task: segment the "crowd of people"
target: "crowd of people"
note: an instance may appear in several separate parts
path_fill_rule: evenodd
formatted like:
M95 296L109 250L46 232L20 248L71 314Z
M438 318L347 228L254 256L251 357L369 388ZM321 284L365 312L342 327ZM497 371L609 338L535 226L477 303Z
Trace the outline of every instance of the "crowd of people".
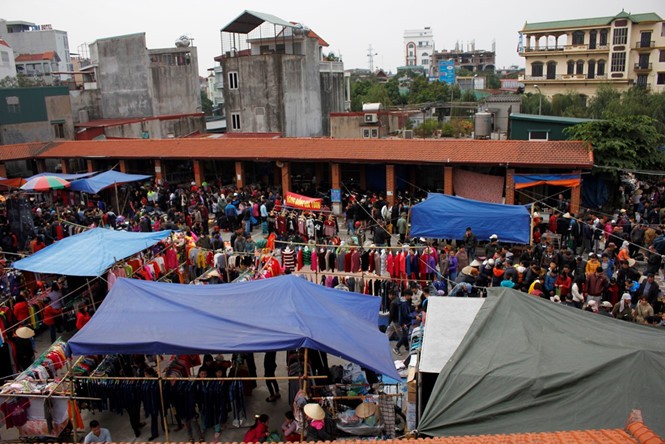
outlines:
M248 186L241 189L216 183L197 185L146 184L127 187L126 207L111 203L110 196L93 196L82 205L72 193L64 192L50 200L15 192L7 197L5 215L0 220L0 241L4 277L11 271L11 262L88 228L97 226L139 232L146 232L170 229L184 233L197 247L215 252L225 251L254 257L258 251L271 247L269 242L311 243L392 249L417 258L421 263L410 265L412 271L386 275L400 283L389 290L387 335L397 341L393 351L398 355L409 348L409 329L426 323L428 297L451 296L483 297L488 287L507 287L558 303L606 316L650 326L665 327L665 303L659 283L663 277L662 256L665 252L665 238L662 225L665 221L665 188L659 183L637 182L621 190L620 205L611 215L589 209L574 215L562 194L555 202L541 202L534 216L533 242L526 246L503 243L497 234L480 240L469 226L461 239L414 239L408 237L408 210L417 200L405 193L391 203L380 193L348 191L342 203L343 215L333 216L331 202L325 198L320 212L286 209L278 188ZM38 294L44 295L44 323L52 341L65 326L63 309L68 295L67 278L47 283L2 283L5 295L11 295L14 318L5 334L25 342L21 367L27 367L36 354L26 345L33 339L24 329L30 316L25 301ZM268 415L260 415L246 437L245 442L269 438ZM288 411L283 419L281 440L300 440L300 434L295 432L293 411ZM312 406L306 435L323 436L326 428ZM76 307L75 328L81 329L93 313L85 303ZM85 442L96 442L109 434L95 422ZM279 386L272 383L267 401L273 402L280 398ZM243 260L237 265L258 270L265 263ZM288 272L281 258L273 275ZM216 375L223 372L202 367L204 375ZM268 366L265 376L274 376L276 368Z

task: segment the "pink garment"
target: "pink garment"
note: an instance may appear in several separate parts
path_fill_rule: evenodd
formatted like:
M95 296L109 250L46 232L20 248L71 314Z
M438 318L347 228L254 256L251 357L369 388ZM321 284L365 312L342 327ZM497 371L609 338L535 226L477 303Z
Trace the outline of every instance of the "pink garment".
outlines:
M386 263L387 263L386 268L391 277L394 277L394 259L391 251L387 256Z
M165 262L168 269L168 270L172 270L177 268L179 264L178 263L177 254L174 248L169 248L166 252L165 254L166 258Z
M112 272L110 270L107 276L107 284L108 282L107 289L110 291L113 286L117 280L117 276Z
M315 249L313 249L311 255L311 270L313 271L317 271L318 269L318 259L317 250Z

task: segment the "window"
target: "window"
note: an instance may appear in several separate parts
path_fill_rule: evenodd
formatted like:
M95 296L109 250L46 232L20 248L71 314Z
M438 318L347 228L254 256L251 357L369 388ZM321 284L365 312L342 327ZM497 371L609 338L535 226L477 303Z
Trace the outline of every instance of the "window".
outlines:
M529 140L540 141L547 141L549 136L549 131L545 130L529 130Z
M10 97L6 97L6 101L8 108L8 113L16 114L20 113L20 105L19 98L16 96L8 96Z
M234 71L235 72L229 72L228 75L228 81L229 89L238 89L238 73Z
M0 51L0 60L2 63L3 64L8 64L9 62L9 53L4 51Z
M552 61L551 61L547 63L547 79L556 79L556 62Z
M598 61L597 70L597 75L600 76L604 76L605 74L605 69L606 63L604 60L600 60Z
M627 43L627 28L615 28L613 32L613 44L616 45L623 45Z
M541 62L535 62L531 64L531 75L534 77L542 77L543 75L543 63Z
M658 73L657 74L657 78L656 83L659 85L665 85L665 72L660 72Z
M588 63L587 78L590 79L594 79L595 77L595 61L593 60L589 60Z
M235 130L239 130L241 129L240 118L240 114L238 113L231 113L232 123L232 129Z
M621 72L625 71L626 55L624 51L619 53L613 53L611 63L611 72Z
M56 139L65 139L64 123L53 123L52 126L54 131L54 135Z
M571 60L570 59L567 63L567 74L569 75L573 75L575 70L575 62Z
M580 75L583 74L584 70L584 61L582 60L578 60L576 64L576 74Z
M639 68L648 68L649 66L649 59L651 54L647 53L645 54L640 54L638 60L638 64Z
M596 49L597 32L596 30L592 30L590 33L589 44L589 49Z
M665 50L660 50L659 53L659 62L665 62Z
M599 44L603 46L607 45L608 43L608 30L606 29L604 29L600 31L600 35Z
M572 44L575 45L580 45L584 44L584 32L582 31L574 31L572 35Z
M648 76L646 75L638 75L636 79L636 85L639 87L643 88L647 87L647 80Z

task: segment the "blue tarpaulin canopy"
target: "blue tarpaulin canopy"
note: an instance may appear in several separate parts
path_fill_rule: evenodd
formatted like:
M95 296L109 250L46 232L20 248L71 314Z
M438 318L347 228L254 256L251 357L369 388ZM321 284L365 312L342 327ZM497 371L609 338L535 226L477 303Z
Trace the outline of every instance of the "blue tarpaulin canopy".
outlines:
M12 265L16 269L41 273L48 273L73 276L100 276L115 263L153 245L169 236L171 230L147 233L138 233L112 230L101 228L95 228L79 234L62 239L30 256L20 260Z
M471 227L474 234L481 240L487 240L492 234L496 234L501 242L528 244L530 240L531 215L525 206L496 204L472 200L454 196L434 193L430 193L425 201L418 204L411 209L411 224L410 235L440 239L463 239L467 227Z
M171 354L278 351L306 347L336 355L381 374L398 379L387 336L378 329L380 298L327 288L292 275L241 283L194 286L119 278L93 317L69 342L73 353L79 355L92 355L116 353L133 354Z
M119 184L144 180L151 178L153 176L147 175L139 175L122 173L113 170L109 170L92 177L71 182L70 190L75 191L83 192L91 194L95 194L102 190L115 184Z

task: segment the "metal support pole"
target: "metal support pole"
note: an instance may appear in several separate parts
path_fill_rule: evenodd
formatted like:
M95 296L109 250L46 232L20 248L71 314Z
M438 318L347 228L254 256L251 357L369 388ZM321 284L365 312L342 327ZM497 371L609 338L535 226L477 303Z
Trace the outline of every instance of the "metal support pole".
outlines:
M163 379L162 378L162 374L160 366L160 362L159 355L155 355L155 359L157 364L158 383L162 412L163 428L164 426L165 436L166 442L169 442L169 431L167 419L166 414L166 407L165 403L162 383Z

